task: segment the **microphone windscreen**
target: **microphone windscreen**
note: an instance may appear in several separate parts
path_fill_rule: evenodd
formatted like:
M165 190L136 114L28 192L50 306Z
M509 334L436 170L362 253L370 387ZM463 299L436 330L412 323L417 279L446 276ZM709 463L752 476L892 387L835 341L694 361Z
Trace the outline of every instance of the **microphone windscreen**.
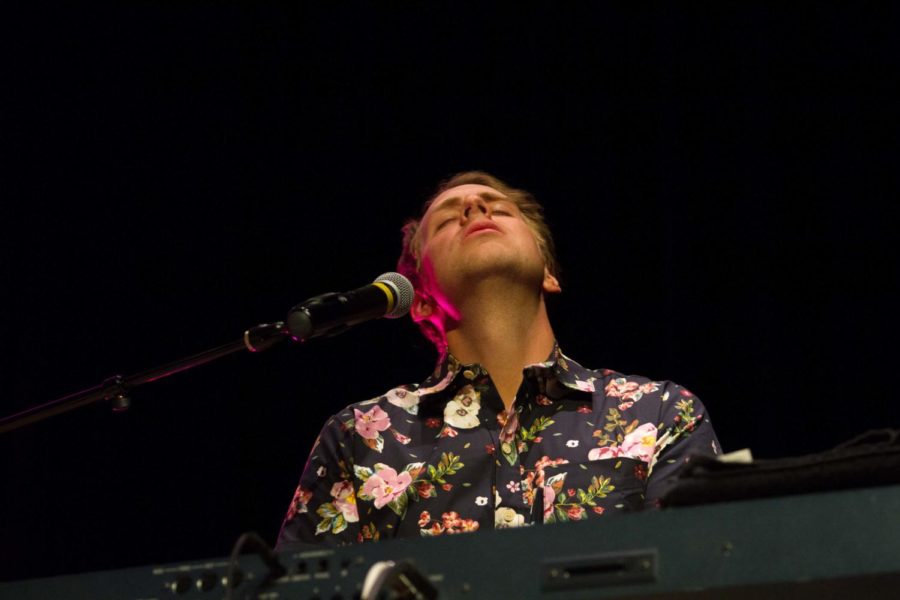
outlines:
M395 292L396 297L393 310L385 315L386 318L397 318L403 316L408 313L411 307L414 295L413 287L410 281L404 276L395 272L388 272L380 275L375 279L375 282L381 282L391 287Z

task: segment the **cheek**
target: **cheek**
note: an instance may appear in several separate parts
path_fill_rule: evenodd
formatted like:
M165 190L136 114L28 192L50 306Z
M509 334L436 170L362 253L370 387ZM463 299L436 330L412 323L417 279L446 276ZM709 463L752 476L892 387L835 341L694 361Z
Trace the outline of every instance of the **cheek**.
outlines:
M422 265L420 270L421 290L430 300L433 305L440 309L441 313L453 319L459 319L458 312L440 284L441 279L439 266L434 263L429 255L423 258Z
M440 235L431 237L426 243L423 243L421 250L421 264L423 272L427 272L434 273L445 262L445 258L448 253L447 244L440 239Z
M523 245L537 253L543 255L539 240L537 236L525 223L520 223L517 234L519 239Z
M424 255L421 262L421 266L420 273L424 282L429 282L433 279L435 272L435 267L431 254L427 255Z
M440 265L435 263L435 256L431 253L423 254L420 270L420 276L423 288L432 296L435 292L435 282L439 281Z

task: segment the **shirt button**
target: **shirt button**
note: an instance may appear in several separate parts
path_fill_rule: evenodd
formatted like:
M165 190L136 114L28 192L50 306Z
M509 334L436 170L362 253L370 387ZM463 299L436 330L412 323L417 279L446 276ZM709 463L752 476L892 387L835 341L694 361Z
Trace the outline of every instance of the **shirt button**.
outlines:
M512 448L509 442L503 442L501 446L502 451L505 455L511 453Z
M475 374L472 370L468 369L467 369L463 371L463 375L466 379L471 380L475 379Z

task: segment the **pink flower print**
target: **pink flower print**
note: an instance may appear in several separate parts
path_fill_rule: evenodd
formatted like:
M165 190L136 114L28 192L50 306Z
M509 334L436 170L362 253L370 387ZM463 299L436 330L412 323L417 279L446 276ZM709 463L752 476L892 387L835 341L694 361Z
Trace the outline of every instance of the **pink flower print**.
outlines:
M419 528L424 528L431 521L431 517L429 511L423 511L420 515L418 522Z
M378 471L367 480L363 486L362 490L365 495L374 498L374 503L375 507L380 509L402 495L410 484L412 479L409 473L405 471L399 474L392 468L388 467Z
M630 381L623 377L609 381L605 389L606 394L611 397L621 398L624 403L628 401L635 402L641 399L643 395L647 393L656 392L659 388L659 382L649 382L642 384ZM620 404L620 410L625 410L623 409Z
M649 463L654 453L657 436L657 428L651 423L646 423L637 428L627 435L619 446L595 448L588 453L588 460L601 460L623 456L638 459Z
M553 512L555 497L555 492L551 486L542 486L543 496L543 521L545 522L549 521Z
M456 531L452 531L449 533L462 532L467 533L477 531L479 528L479 523L472 519L463 519Z
M454 511L442 513L442 518L443 526L447 529L451 529L461 524L461 520L459 514Z
M430 527L426 528L420 530L423 536L435 536L440 535L444 533L444 529L440 522L433 522Z
M312 498L312 492L304 489L299 486L296 490L288 511L287 520L293 519L297 514L304 513L308 511L307 505Z
M390 419L387 413L377 405L369 411L364 413L358 409L354 409L355 419L355 429L360 436L367 439L375 439L379 437L381 431L388 429L391 425Z
M639 464L634 467L633 472L636 478L640 480L646 480L648 475L648 470L645 464Z
M608 396L626 399L631 399L634 395L639 390L640 385L635 382L630 382L623 378L618 378L610 381L605 388L605 392Z
M595 448L590 451L587 458L592 461L614 458L620 456L622 452L618 446Z
M351 523L359 520L355 494L353 484L349 481L342 481L334 484L331 490L331 494L334 499L333 503L336 509L340 511L346 521Z
M536 461L534 468L539 471L543 471L544 468L558 466L562 464L568 464L568 460L563 458L551 459L545 455Z
M338 482L333 485L330 492L333 498L342 500L353 494L354 490L352 482L344 480Z
M452 511L442 514L442 526L439 531L434 531L434 533L443 533L452 534L476 531L479 527L479 523L471 519L462 519L456 511ZM435 530L434 524L431 529Z
M651 423L645 423L634 430L625 437L621 445L623 454L629 457L639 459L645 462L649 463L653 455L657 436L657 428Z
M441 431L437 437L444 438L448 437L452 438L457 436L458 432L454 429L447 424Z
M411 438L402 434L398 431L394 429L391 429L391 432L396 440L401 444L406 445L411 442Z
M656 382L651 381L640 386L640 391L645 394L654 392L658 391L660 384Z
M513 410L499 413L497 419L502 428L499 437L500 441L508 443L513 441L515 438L515 433L519 426L519 413Z
M437 494L434 490L434 485L430 482L424 481L417 484L416 488L418 495L422 498L428 498Z
M578 390L588 392L595 392L595 387L592 380L575 380L574 383L575 386Z
M575 506L570 506L567 510L568 517L572 520L579 520L584 518L585 511L582 506L577 505Z

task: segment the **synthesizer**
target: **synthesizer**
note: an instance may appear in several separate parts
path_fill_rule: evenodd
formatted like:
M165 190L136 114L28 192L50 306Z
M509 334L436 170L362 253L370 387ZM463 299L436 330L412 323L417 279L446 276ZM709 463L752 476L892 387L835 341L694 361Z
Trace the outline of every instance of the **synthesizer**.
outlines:
M428 538L388 540L371 544L278 554L284 572L274 577L269 566L256 555L241 555L233 565L225 558L90 573L0 584L0 598L22 600L141 600L182 598L189 600L233 598L271 600L386 598L620 599L769 598L896 598L900 584L900 486L887 486L640 512L588 521ZM378 569L398 576L373 597L365 587Z

